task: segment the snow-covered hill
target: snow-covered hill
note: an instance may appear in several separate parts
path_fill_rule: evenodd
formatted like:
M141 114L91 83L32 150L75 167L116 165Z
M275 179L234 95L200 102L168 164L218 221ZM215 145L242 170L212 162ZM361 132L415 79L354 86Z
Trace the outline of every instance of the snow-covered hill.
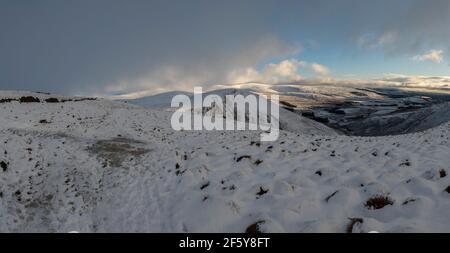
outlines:
M325 125L292 112L292 108L281 104L279 111L279 128L294 133L310 134L337 135L336 131L330 128ZM243 89L229 88L227 89L220 89L206 92L202 95L205 97L212 94L220 96L224 103L220 105L215 105L215 108L209 108L209 111L224 116L228 110L229 113L234 111L234 107L225 103L225 96L230 95L236 96L237 95L241 95L245 97L251 94L257 95L260 94L268 94L256 89ZM169 92L152 96L124 101L128 103L142 106L146 108L156 108L169 110L171 100L175 95L182 94L189 96L193 102L194 98L192 93L178 92ZM257 123L257 119L249 117L248 112L246 112L245 117L241 118L237 117L236 120L246 122ZM206 113L206 116L212 116L211 113Z
M364 232L375 230L382 232L450 232L450 156L450 123L432 129L412 134L383 137L352 137L340 135L312 134L282 131L277 142L259 143L259 131L173 131L170 126L170 112L100 99L58 97L39 93L8 92L0 91L0 232L66 232L75 230L85 232Z
M204 95L215 94L223 96L230 94L240 94L245 96L251 94L278 95L280 99L281 128L292 132L322 134L329 134L343 133L356 136L379 136L411 133L435 127L450 120L450 93L446 90L420 88L394 87L362 87L323 85L275 84L277 85L250 83L246 84L219 86ZM130 100L126 102L150 108L170 108L170 102L172 97L180 92L171 92ZM187 95L193 97L188 93L181 93Z
M150 108L166 108L170 107L171 100L174 96L179 95L183 95L192 96L192 94L188 92L178 91L174 91L172 92L168 92L150 96L138 98L136 99L122 99L117 101L119 101L139 105Z

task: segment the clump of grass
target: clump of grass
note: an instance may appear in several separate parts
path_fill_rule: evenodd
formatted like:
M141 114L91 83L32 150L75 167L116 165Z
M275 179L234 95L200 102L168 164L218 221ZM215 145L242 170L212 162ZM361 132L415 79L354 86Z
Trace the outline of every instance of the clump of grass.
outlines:
M40 102L39 98L30 96L24 96L19 99L20 103L38 103Z
M351 221L348 224L346 228L346 232L348 233L352 233L353 231L354 226L358 224L362 224L363 223L363 219L361 218L347 218Z
M365 204L365 207L372 210L381 209L386 206L389 205L393 205L394 202L390 197L381 195L375 195L367 200Z
M449 193L450 195L450 186L448 186L445 190L445 192Z
M255 161L254 164L257 165L261 164L263 161L258 159L258 160Z
M261 221L258 221L248 226L246 230L246 233L254 234L258 233L262 233L261 228L260 230L260 225L265 223L265 221L263 220L259 220Z
M202 190L208 187L210 184L208 181L207 183L206 183L202 185L201 185L200 189Z
M122 138L116 138L109 140L98 140L95 144L88 148L88 152L89 151L98 155L98 156L106 161L106 164L112 167L120 167L122 164L129 156L134 157L139 157L151 151L151 150L144 148L141 142L134 140Z
M245 155L238 157L236 160L236 162L239 162L243 159L251 159L251 156L247 155Z
M406 161L400 164L399 166L411 166L411 162L408 160L406 160Z
M268 189L266 190L261 187L260 188L259 192L258 192L255 194L259 196L259 197L267 193L268 192L270 191Z
M2 167L3 172L5 172L8 168L8 163L4 161L1 161L0 164L1 169Z
M49 98L45 99L45 102L50 103L59 103L59 100L56 98L50 97L52 98Z
M4 99L0 99L0 103L9 103L13 101L17 101L17 99L9 98L2 98Z

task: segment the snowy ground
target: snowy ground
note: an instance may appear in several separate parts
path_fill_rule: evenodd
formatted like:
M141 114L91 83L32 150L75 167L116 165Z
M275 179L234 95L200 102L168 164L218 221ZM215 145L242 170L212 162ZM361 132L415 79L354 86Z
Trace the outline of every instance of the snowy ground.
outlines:
M174 132L169 125L171 113L160 109L149 109L107 100L83 100L58 97L58 103L44 102L51 95L0 91L0 232L66 232L74 230L85 232L240 232L251 231L274 232L367 232L373 230L384 232L450 232L450 142L450 124L446 123L436 128L414 134L380 137L354 137L282 131L278 141L271 143L259 143L259 133L254 131L223 132L189 131ZM18 98L28 95L39 97L40 103L22 103L5 98Z

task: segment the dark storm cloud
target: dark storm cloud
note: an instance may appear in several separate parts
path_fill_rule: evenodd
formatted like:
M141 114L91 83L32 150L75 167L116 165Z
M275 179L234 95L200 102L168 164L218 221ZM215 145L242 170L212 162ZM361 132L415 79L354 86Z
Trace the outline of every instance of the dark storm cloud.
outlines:
M16 89L39 90L63 93L114 92L130 92L161 88L175 89L199 83L205 85L229 81L230 72L253 67L271 58L292 56L299 52L301 42L311 39L317 41L320 47L331 47L343 50L356 47L358 39L362 45L371 45L383 47L387 53L406 52L441 45L449 46L449 1L442 0L370 1L342 0L318 1L230 1L138 0L123 1L117 0L20 0L0 0L0 89Z
M188 69L193 65L211 65L216 68L223 62L230 61L229 52L242 50L246 46L264 37L264 17L250 11L255 2L245 2L238 4L227 4L223 1L180 1L120 1L112 0L104 1L94 0L60 1L2 1L0 3L0 84L2 89L36 89L62 92L84 90L144 75L163 65L175 63Z

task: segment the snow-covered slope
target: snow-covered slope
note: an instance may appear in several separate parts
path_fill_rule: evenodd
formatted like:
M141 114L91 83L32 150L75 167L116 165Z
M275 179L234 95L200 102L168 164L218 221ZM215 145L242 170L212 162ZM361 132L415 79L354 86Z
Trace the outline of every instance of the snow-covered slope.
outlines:
M309 134L336 135L336 131L320 123L302 116L287 109L288 107L280 105L279 119L280 128L284 130L296 133ZM171 99L178 94L183 94L189 96L193 102L193 95L189 93L170 92L126 101L128 103L142 106L148 108L156 108L165 109L170 108ZM234 112L234 107L225 103L225 95L241 95L245 97L251 94L257 95L261 93L261 90L251 89L240 89L230 88L228 89L222 89L210 91L203 94L205 97L212 94L220 96L225 104L219 105L215 105L215 108L211 108L210 111L223 116L227 112ZM250 118L247 111L244 118L236 118L237 121L242 121L249 122L253 124L258 122L258 118ZM212 116L210 112L207 116Z
M150 96L143 97L135 99L131 99L117 100L119 101L138 105L151 108L167 108L171 106L171 100L174 96L179 95L184 95L191 96L192 94L188 92L178 91L172 91L174 92L170 92L162 93Z
M339 135L327 136L296 133L282 131L277 142L259 143L259 131L188 131L174 132L170 127L170 112L103 100L72 99L56 103L44 102L50 95L25 93L39 98L39 103L22 103L18 101L25 94L1 91L0 96L0 167L0 231L40 232L45 231L67 232L74 230L85 232L239 232L251 231L278 232L367 232L373 230L384 232L450 232L450 156L450 125L446 123L436 128L413 134L384 137L351 137Z
M395 106L393 110L397 113L392 113L388 107L384 110L377 111L370 117L353 122L347 123L344 127L351 129L361 135L369 136L402 134L423 131L440 125L450 120L450 103L446 102L429 106L424 108L409 110L407 109L403 112L399 112L400 110Z

